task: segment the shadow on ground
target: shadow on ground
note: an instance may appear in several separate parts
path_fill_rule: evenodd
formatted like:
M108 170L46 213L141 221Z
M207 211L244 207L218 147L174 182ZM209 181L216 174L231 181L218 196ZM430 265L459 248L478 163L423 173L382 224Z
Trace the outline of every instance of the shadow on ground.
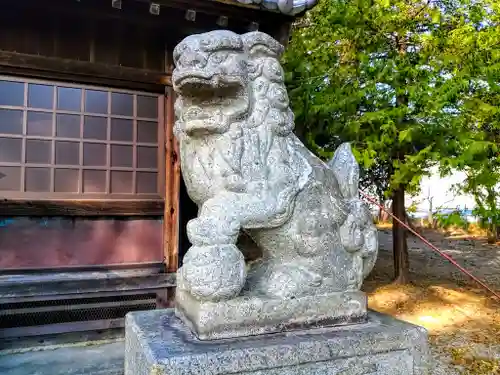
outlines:
M447 261L431 250L415 237L409 239L411 283L407 285L392 285L393 276L391 231L385 228L379 231L380 253L375 268L365 282L363 289L368 294L370 308L393 316L406 321L423 326L428 329L433 350L441 352L451 365L456 365L457 373L468 374L500 374L500 301L476 284ZM494 290L500 290L500 247L487 244L484 238L469 238L446 236L436 231L427 230L422 234L440 248L481 279L486 280Z

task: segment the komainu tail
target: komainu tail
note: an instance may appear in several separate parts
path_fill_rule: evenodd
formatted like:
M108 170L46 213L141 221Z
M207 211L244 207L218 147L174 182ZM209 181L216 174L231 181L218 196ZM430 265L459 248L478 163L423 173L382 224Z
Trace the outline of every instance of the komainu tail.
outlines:
M332 159L328 162L328 166L332 169L336 178L343 198L346 202L349 208L349 213L345 223L341 226L340 231L347 245L346 249L351 245L357 242L353 240L357 237L355 230L361 230L362 244L360 250L363 261L363 278L367 276L374 267L378 252L378 232L373 222L372 216L368 207L359 197L359 166L353 154L349 143L343 143L337 148Z
M336 150L333 157L327 164L333 171L338 182L343 198L348 201L359 197L358 193L359 185L359 166L353 154L349 143L343 143Z

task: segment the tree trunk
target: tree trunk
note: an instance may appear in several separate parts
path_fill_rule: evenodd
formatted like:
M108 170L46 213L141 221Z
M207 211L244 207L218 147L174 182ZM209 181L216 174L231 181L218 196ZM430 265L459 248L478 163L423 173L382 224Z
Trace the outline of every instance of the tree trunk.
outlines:
M490 212L494 214L490 219L490 237L488 240L489 243L496 243L498 240L498 228L496 215L497 209L496 199L497 201L496 193L492 187L488 187L487 190L488 195L487 196L487 202Z
M428 223L430 227L434 227L434 223L433 208L433 198L431 197L429 198L428 199L429 203L428 214Z
M393 251L395 275L395 283L404 284L408 283L410 281L409 272L409 258L407 244L407 230L398 222L394 219L392 232L393 234ZM392 209L395 216L403 222L406 222L405 201L405 191L403 186L401 186L393 193L393 200Z
M498 242L499 226L497 226L493 221L489 226L487 242L490 244L494 244L494 243Z
M379 202L380 202L382 208L379 209L379 214L378 221L381 223L385 223L389 221L390 220L390 216L388 212L392 212L392 203L388 206L385 201L385 199L379 198Z
M419 229L416 227L413 221L409 216L407 212L405 212L405 221L406 223L412 231L417 232L415 233L420 233ZM413 232L409 231L408 231L410 235L414 235Z

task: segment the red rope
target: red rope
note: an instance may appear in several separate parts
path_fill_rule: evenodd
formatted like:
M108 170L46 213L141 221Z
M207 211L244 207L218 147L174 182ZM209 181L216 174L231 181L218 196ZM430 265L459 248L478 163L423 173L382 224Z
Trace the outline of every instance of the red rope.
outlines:
M384 211L400 224L415 235L433 250L446 259L459 269L463 273L468 276L480 285L485 289L490 292L500 300L500 294L495 291L489 286L484 282L472 274L455 261L454 259L442 251L409 226L386 209L383 205L379 204L376 200L360 190L360 193L366 200L382 209Z

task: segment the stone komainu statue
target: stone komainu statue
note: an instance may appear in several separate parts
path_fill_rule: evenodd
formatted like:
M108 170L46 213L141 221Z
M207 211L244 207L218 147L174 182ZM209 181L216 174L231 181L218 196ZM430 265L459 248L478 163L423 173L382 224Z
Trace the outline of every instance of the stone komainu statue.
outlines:
M173 86L177 94L175 131L180 144L182 173L189 195L199 208L199 216L188 223L187 232L192 245L178 274L178 289L201 301L225 301L241 295L283 300L329 293L359 290L363 280L374 266L378 247L377 232L368 209L358 196L359 168L348 144L341 145L330 162L326 164L308 151L293 133L294 119L284 82L284 73L279 61L283 46L265 33L255 32L239 35L229 31L214 31L187 37L174 50ZM246 267L242 253L235 245L241 232L247 233L262 250L262 258Z
M175 69L172 79L178 98L176 104L176 133L180 142L182 172L188 192L199 208L198 217L188 223L187 230L192 244L178 273L174 312L169 309L127 314L125 374L130 375L141 374L212 374L307 375L332 374L425 375L430 367L425 329L367 310L367 296L359 290L364 277L372 270L377 254L377 233L370 213L358 196L358 167L348 144L341 145L330 162L325 164L306 149L293 133L294 121L284 83L284 74L279 62L282 46L266 34L255 32L239 35L225 30L186 37L174 50ZM262 258L245 266L244 255L252 244L242 238L252 240L262 251Z

